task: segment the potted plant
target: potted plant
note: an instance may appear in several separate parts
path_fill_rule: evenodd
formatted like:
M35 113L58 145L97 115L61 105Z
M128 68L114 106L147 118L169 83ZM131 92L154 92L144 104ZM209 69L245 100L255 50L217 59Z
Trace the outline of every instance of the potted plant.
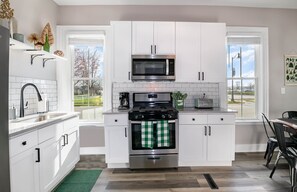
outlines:
M175 92L173 92L172 95L173 101L174 99L175 108L180 109L182 109L184 106L184 101L187 97L187 93L184 93L184 94L179 91Z

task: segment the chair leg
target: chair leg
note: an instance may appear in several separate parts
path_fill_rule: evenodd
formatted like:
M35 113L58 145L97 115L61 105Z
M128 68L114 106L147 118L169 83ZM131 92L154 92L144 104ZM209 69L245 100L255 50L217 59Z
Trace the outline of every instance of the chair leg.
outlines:
M296 188L297 188L296 183L296 167L292 167L291 170L291 187L292 185L291 190L292 192L296 192L297 191Z
M272 144L271 142L270 145L267 158L266 166L267 168L273 156L275 148L277 147L277 144L275 143Z
M265 160L268 153L269 147L269 143L267 141L267 145L266 150L264 156L264 158Z
M277 166L282 154L281 154L280 150L278 154L278 155L273 168L269 177L272 178L276 169Z

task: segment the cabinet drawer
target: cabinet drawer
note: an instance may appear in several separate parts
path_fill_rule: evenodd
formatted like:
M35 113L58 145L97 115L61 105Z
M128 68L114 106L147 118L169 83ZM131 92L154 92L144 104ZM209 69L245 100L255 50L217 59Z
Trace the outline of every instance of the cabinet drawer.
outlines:
M117 125L128 125L128 115L124 114L119 114L121 115L105 115L104 119L105 125L109 126L112 125L110 126Z
M207 124L207 115L194 115L189 114L185 115L179 115L179 124Z
M56 138L54 139L57 140L62 136L63 132L63 123L59 123L57 124L52 125L39 129L38 132L38 142L41 143L52 138Z
M78 117L74 117L76 118L67 119L69 120L64 121L64 131L68 131L67 130L77 126L79 125L79 121Z
M234 124L235 122L235 115L231 114L233 115L229 115L225 114L227 115L208 115L208 124Z
M27 150L37 145L38 143L38 138L37 131L32 131L34 132L27 133L18 137L10 139L9 141L10 153L10 157L11 157Z

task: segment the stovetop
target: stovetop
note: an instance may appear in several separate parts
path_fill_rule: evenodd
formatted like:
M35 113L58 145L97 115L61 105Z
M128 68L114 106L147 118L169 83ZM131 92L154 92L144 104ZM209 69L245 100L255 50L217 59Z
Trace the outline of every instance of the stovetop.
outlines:
M129 112L129 120L139 121L158 120L164 119L165 120L170 120L177 119L178 117L178 112L172 105L172 100L171 93L169 92L151 92L147 93L133 93L133 106L134 106Z
M170 106L146 106L148 107L140 106L135 106L137 107L133 107L129 112L129 120L145 121L146 120L159 120L163 119L166 120L170 120L177 119L178 115L178 112L174 107Z

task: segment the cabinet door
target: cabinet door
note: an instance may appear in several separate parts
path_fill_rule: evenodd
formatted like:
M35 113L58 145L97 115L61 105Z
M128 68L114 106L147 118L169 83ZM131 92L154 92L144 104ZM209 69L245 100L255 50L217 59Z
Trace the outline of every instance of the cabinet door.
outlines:
M199 165L199 162L207 160L206 159L206 138L207 140L206 131L206 126L200 125L180 125L179 128L179 166L192 166Z
M59 141L54 140L56 139L51 139L39 145L40 151L40 161L39 165L40 175L40 191L44 192L49 191L56 185L59 180L61 168L60 155L60 148Z
M105 138L107 151L106 158L106 162L109 163L127 163L129 162L128 145L128 140L127 136L128 126L108 126L106 127L105 128Z
M201 23L201 68L203 81L208 82L226 82L226 46L225 42L226 32L226 27L224 23Z
M132 40L131 33L131 21L112 21L111 24L113 32L113 82L130 82L131 80L131 48L132 50L131 44Z
M64 136L65 137L65 141L66 142L62 141L64 146L63 147L61 151L62 171L65 174L71 170L79 160L79 134L78 127L77 127L71 131L67 132Z
M155 45L154 49L154 53L160 55L174 55L175 53L175 22L154 22L154 45Z
M197 82L199 77L200 67L200 23L186 22L177 22L176 25L176 72L176 82Z
M209 125L208 128L208 144L207 146L208 150L207 157L208 161L231 161L232 159L232 153L233 149L232 148L232 144L233 138L232 140L234 125Z
M37 157L37 153L35 149L36 148L32 148L15 156L11 158L10 159L10 173L11 191L14 192L38 192L39 190L39 180L38 167L38 163L36 163Z
M132 24L132 54L145 55L147 55L152 54L153 48L153 39L154 41L153 34L153 22L149 21L133 21Z

